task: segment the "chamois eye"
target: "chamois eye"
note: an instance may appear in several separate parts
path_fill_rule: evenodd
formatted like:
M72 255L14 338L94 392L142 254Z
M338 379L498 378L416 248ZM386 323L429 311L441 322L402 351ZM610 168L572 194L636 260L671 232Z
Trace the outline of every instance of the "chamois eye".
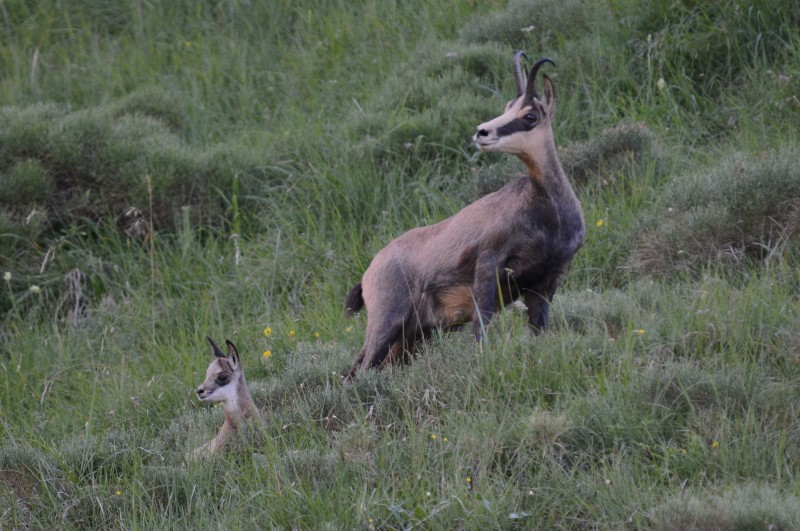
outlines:
M525 115L525 119L529 124L534 125L539 122L539 117L537 113L530 112Z
M222 374L216 378L216 383L219 385L226 385L229 381L229 376L225 374Z

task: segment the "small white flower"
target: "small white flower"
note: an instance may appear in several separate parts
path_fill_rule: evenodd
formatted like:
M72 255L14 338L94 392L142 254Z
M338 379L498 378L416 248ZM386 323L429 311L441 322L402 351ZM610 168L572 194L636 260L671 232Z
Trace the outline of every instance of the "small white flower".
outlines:
M664 91L666 87L666 83L664 79L663 78L659 78L656 84L658 89L661 91Z
M3 276L4 280L7 282L11 280L12 276L11 272L7 271L6 271Z
M29 291L36 294L40 293L41 290L39 286L37 285L32 285L29 287Z

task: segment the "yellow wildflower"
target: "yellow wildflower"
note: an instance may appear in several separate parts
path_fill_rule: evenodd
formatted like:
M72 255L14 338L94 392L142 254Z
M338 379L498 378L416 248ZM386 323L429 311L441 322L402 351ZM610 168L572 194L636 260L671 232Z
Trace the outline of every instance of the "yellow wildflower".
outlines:
M438 437L434 434L431 434L430 436L431 440L436 440L437 438Z
M711 443L711 448L713 449L717 449L720 445L720 443L718 441L714 440Z
M289 335L290 337L294 337L295 336L295 332L293 329L289 331Z
M115 496L121 496L122 492L119 490L117 490L115 494L117 495Z
M263 331L264 335L267 337L268 337L272 334L272 330L271 327L265 327Z
M639 329L635 331L636 334L642 336L640 335L644 335L645 331L644 329Z
M600 227L604 226L605 222L603 219L599 219L596 223L597 228L598 227Z
M264 358L269 358L272 354L270 350L267 350L263 352L262 355Z

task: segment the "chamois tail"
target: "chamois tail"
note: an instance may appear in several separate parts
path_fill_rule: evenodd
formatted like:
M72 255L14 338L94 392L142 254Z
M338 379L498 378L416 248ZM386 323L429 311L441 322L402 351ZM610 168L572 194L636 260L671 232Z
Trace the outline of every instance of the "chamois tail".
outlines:
M363 308L364 304L362 285L360 281L352 288L346 298L345 305L346 314L348 317L352 316Z

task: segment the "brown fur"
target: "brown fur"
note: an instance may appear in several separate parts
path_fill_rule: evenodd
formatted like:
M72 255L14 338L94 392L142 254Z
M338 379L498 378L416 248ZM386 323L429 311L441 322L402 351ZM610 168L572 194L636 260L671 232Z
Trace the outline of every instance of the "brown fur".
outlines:
M471 290L466 286L457 286L443 290L438 296L437 307L437 315L440 326L445 326L458 323L464 323L472 320L472 315L474 307L474 300Z

